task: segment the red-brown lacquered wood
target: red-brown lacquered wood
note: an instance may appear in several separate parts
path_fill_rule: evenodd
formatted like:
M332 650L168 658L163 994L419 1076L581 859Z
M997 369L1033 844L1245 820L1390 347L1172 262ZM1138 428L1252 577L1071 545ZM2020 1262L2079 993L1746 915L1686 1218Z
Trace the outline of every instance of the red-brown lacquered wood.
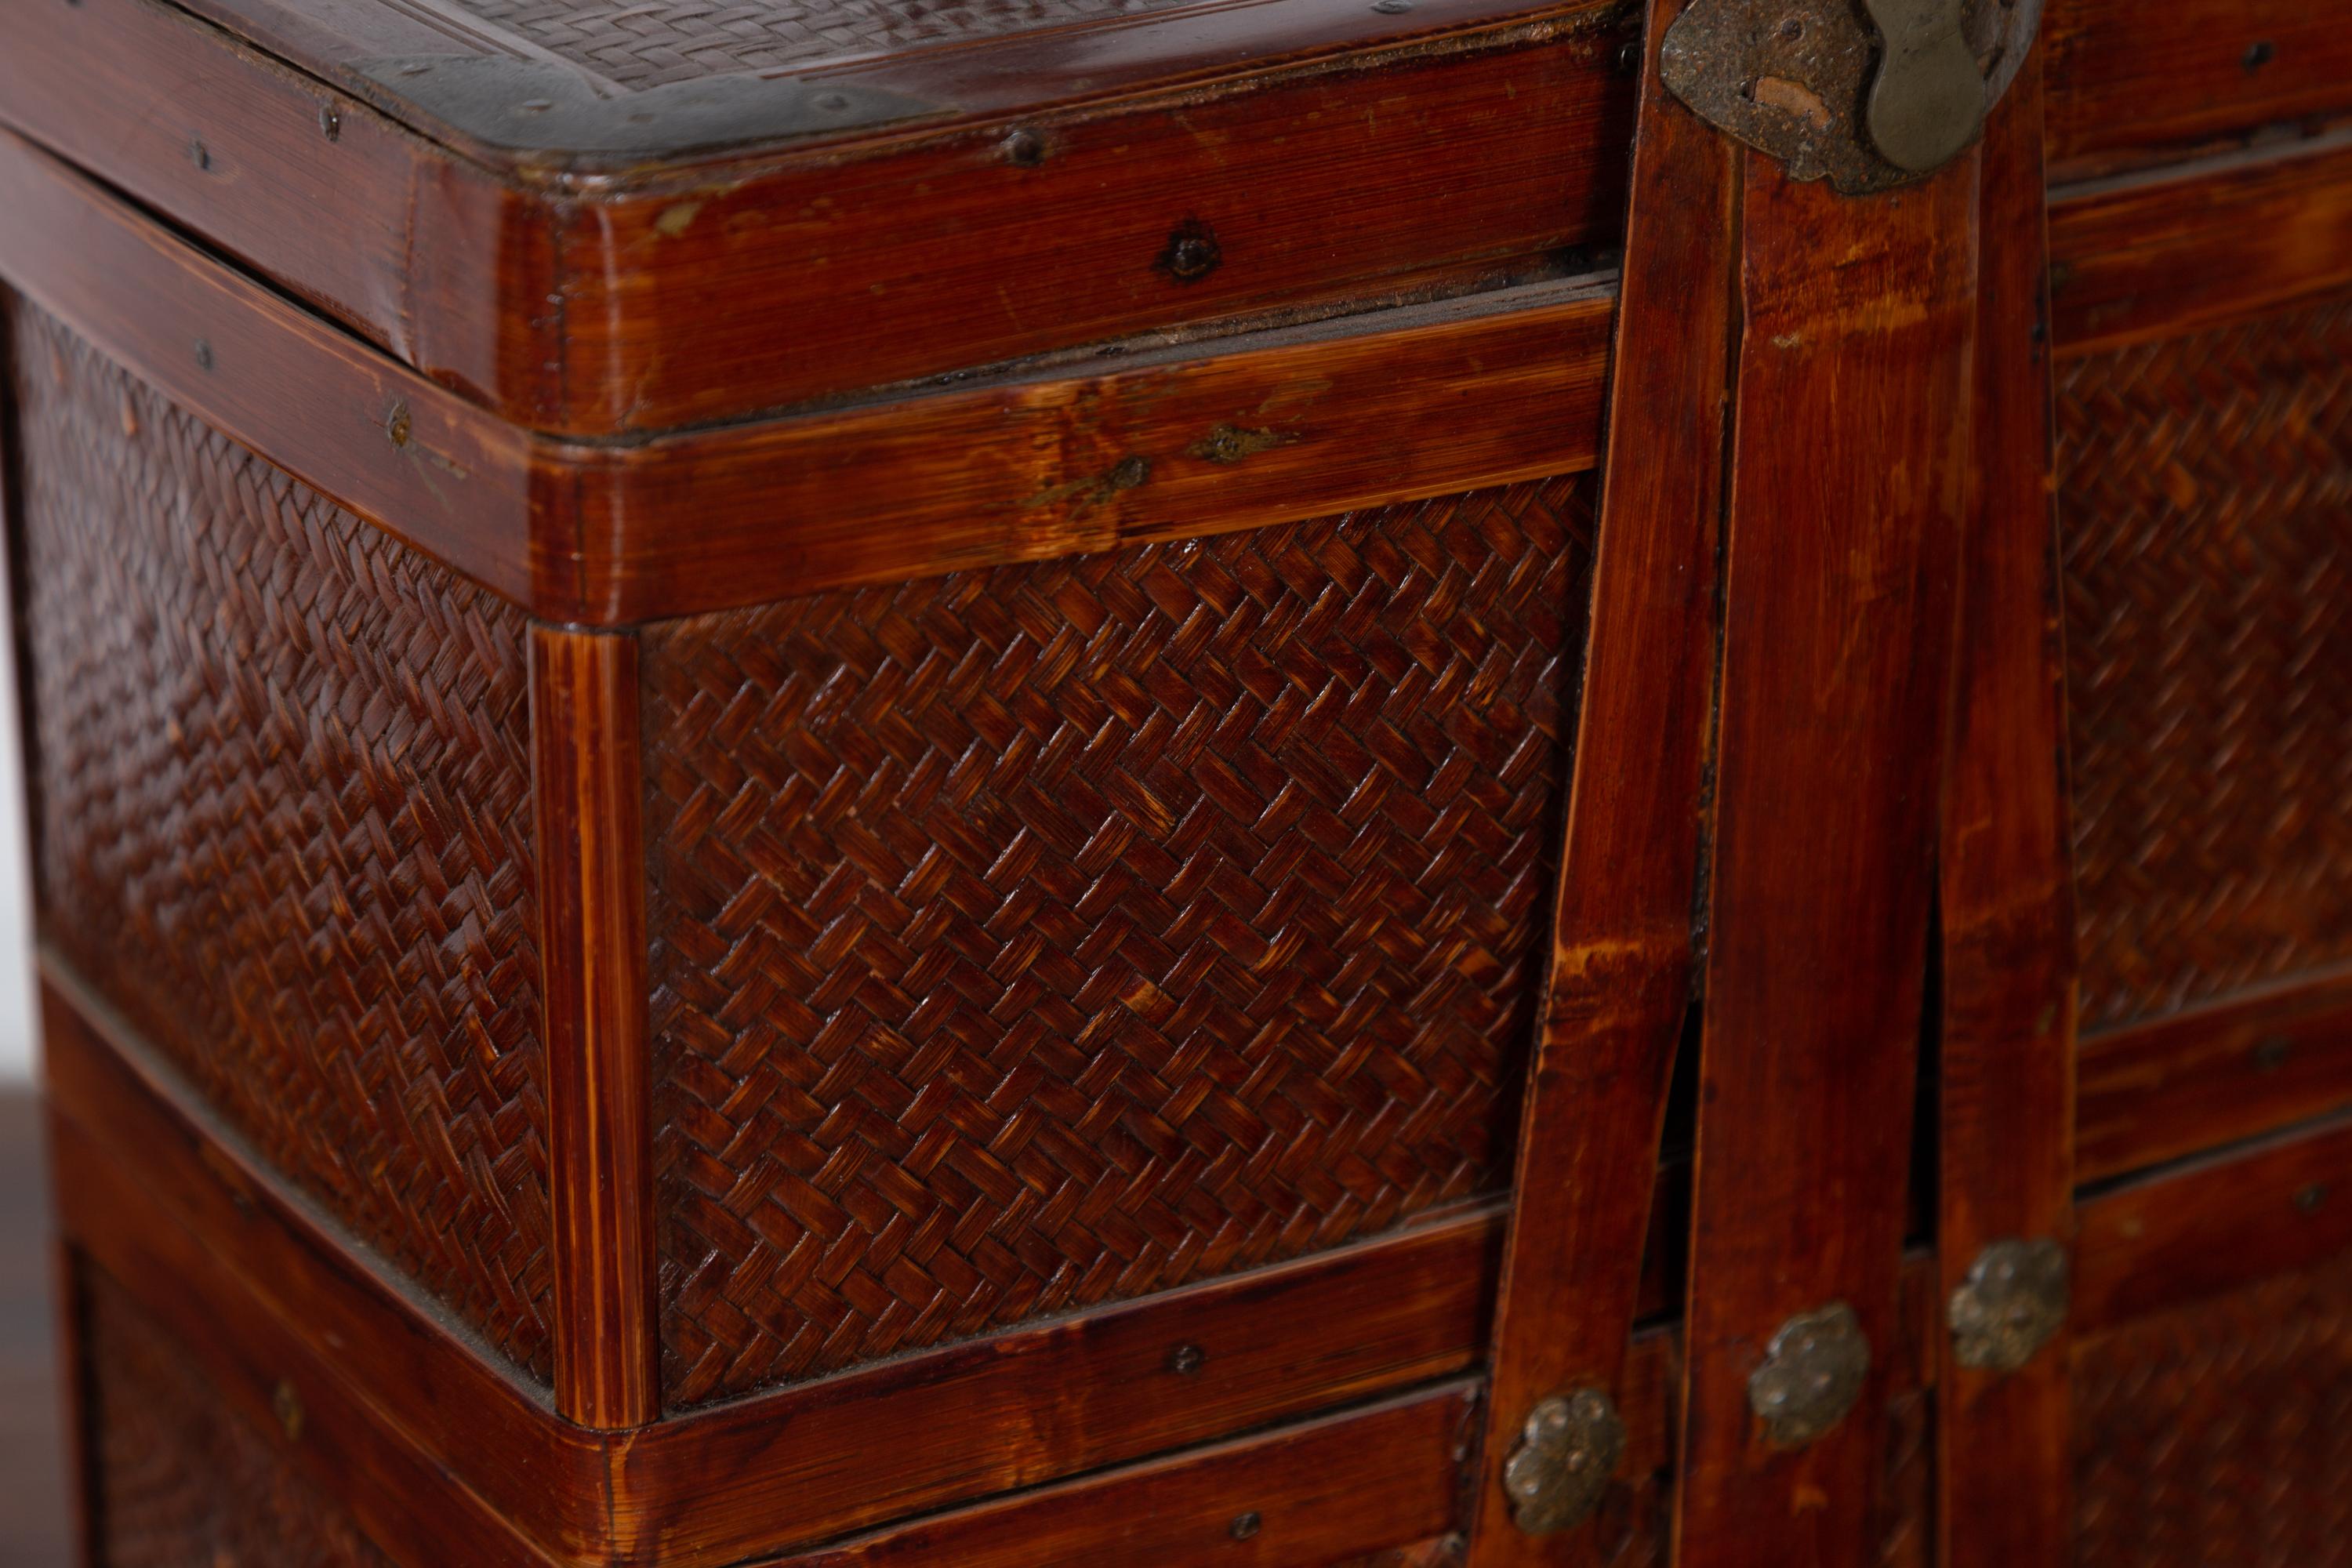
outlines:
M649 1057L636 637L632 634L592 634L533 625L530 644L536 845L541 879L555 1300L555 1402L566 1418L593 1428L629 1427L659 1416L657 1305L653 1234Z
M1736 162L1729 143L1666 97L1654 56L1682 0L1655 0L1628 227L1631 267L1622 289L1592 622L1546 1003L1521 1117L1513 1217L1497 1313L1470 1562L1481 1568L1592 1560L1591 1531L1532 1536L1517 1528L1500 1483L1521 1425L1537 1401L1585 1384L1616 1391L1631 1327L1667 1084L1689 1001L1702 784L1715 678L1716 567L1731 301Z
M1920 187L1862 201L1787 180L1777 164L1748 153L1743 212L1743 329L1737 374L1712 880L1688 1318L1689 1362L1677 1558L1689 1568L1863 1562L1882 1435L1885 1348L1893 1342L1948 683L1952 582L1969 462L1970 341L1976 274L1977 156L1970 154ZM1770 1447L1748 1407L1748 1382L1783 1321L1843 1300L1880 1352L1861 1403L1827 1436L1801 1449Z
M2284 306L2352 287L2352 134L2333 136L2283 151L2235 154L2151 174L2121 177L2056 193L2051 217L2053 337L2063 355L2084 353L2272 313Z
M158 0L78 0L11 10L9 48L0 52L0 120L391 351L401 359L533 425L556 420L561 410L545 348L543 294L552 287L554 228L530 198L343 94L298 74Z
M2078 1180L2097 1182L2352 1108L2352 972L2339 971L2315 981L2302 980L2084 1039L2080 1052L2076 1168Z
M2067 1240L2071 1227L2074 973L2055 530L2051 500L2053 435L2046 321L2041 56L2029 58L1988 127L1981 159L1973 427L1976 457L1958 581L1951 741L1944 783L1939 864L1943 975L1937 1225L1939 1300L1948 1300L1986 1245L2014 1237ZM1939 1332L1939 1562L1960 1568L2062 1561L2070 1528L2066 1342L2062 1333L2015 1373L1970 1369L1956 1361L1951 1335Z
M723 165L667 189L582 207L564 231L564 372L574 428L657 429L1135 332L1411 286L1446 268L1521 265L1561 247L1612 240L1622 199L1625 83L1611 68L1621 39L1600 6L1578 5L1568 22L1493 36L1483 47L1427 48L1359 68L1150 98L1139 104L1036 114L1018 121L1045 148L1034 164L1006 157L1007 121L869 154L801 160L759 174ZM1213 250L1171 260L1186 236Z
M407 132L380 110L287 69L154 0L87 0L26 11L0 65L0 104L10 121L437 377L525 423L572 433L660 428L1164 327L1444 285L1614 236L1633 91L1612 65L1622 35L1606 6L1427 3L1401 20L1292 1L842 62L827 71L956 106L950 115L816 144L591 182L576 209ZM2341 19L2331 6L2209 0L2147 12L2115 0L2053 5L2057 139L2074 171L2347 108ZM357 55L466 48L446 28L395 8L215 5L204 8L331 74ZM1192 217L1216 232L1220 266L1182 285L1155 268L1175 226ZM1035 133L1043 158L1005 158L1013 130ZM93 100L162 106L148 113L91 114Z
M1590 468L1597 447L1611 302L1591 281L1553 283L1204 346L1118 357L1116 370L1032 378L632 445L588 446L525 434L404 369L215 261L22 141L0 132L0 199L18 220L0 229L0 272L183 405L393 533L554 622L619 623L751 603L834 586L1108 548L1126 542L1226 531Z
M2352 1126L2338 1119L2165 1171L2087 1198L2080 1208L2073 1325L2078 1334L2316 1262L2352 1246Z
M446 1487L468 1491L557 1558L709 1568L861 1530L911 1512L1080 1473L1468 1370L1481 1355L1501 1237L1501 1214L1484 1206L1316 1258L868 1369L623 1434L590 1434L532 1402L484 1355L342 1245L241 1151L52 959L44 993L52 1089L61 1113L100 1149L125 1191L147 1194L135 1207L84 1183L67 1212L74 1239L121 1274L115 1247L197 1247L209 1271L189 1277L190 1311L278 1322L280 1331L328 1348L376 1443L416 1451ZM471 1528L454 1502L447 1529Z
M1500 1217L1486 1214L1292 1264L921 1356L667 1422L620 1440L614 1458L614 1531L630 1559L683 1564L724 1564L782 1541L814 1541L961 1498L1009 1489L1260 1424L1288 1413L1463 1371L1482 1353Z
M57 1184L65 1226L75 1245L100 1259L115 1277L135 1286L135 1258L149 1257L160 1279L184 1274L184 1312L221 1319L221 1331L307 1342L351 1384L349 1405L373 1430L362 1440L387 1452L414 1450L438 1487L461 1489L480 1500L480 1510L454 1500L420 1527L472 1531L482 1510L556 1556L588 1556L605 1535L601 1447L593 1436L558 1420L512 1381L501 1363L447 1327L428 1306L387 1283L375 1266L355 1255L206 1117L161 1065L129 1041L98 1001L45 955L41 1003L54 1127L73 1129L89 1158Z
M1477 1405L1475 1384L1457 1382L1372 1406L998 1500L776 1561L769 1568L1191 1568L1204 1563L1267 1568L1351 1559L1441 1534L1456 1526L1461 1496L1459 1456Z
M1477 7L1338 69L1327 58L1349 30L1311 21L1270 72L1243 34L1221 66L1173 50L1174 89L1138 82L1118 96L1087 75L1024 79L1000 96L1042 110L951 116L661 175L639 163L621 189L606 179L528 191L415 138L373 108L275 67L149 0L90 0L30 14L0 72L0 99L14 124L333 312L415 366L538 428L581 435L671 428L1140 332L1439 288L1544 268L1561 247L1604 244L1616 233L1630 84L1612 68L1620 35L1607 5ZM1213 266L1162 266L1179 228L1213 235ZM114 121L89 113L91 61L112 67L96 98L155 108ZM1041 155L1004 153L1014 128L1034 136Z
M755 602L824 588L1108 549L1118 544L1234 531L1591 467L1608 350L1609 300L1589 285L1551 284L1381 316L1370 333L1311 328L1092 375L1026 382L565 457L583 466L571 552L582 562L574 583L549 586L589 621L618 622Z
M525 437L193 249L187 243L22 139L0 132L0 206L11 218L0 230L0 270L13 286L192 412L393 533L511 598L527 599L532 584L529 444Z
M68 1113L52 1117L61 1214L77 1245L200 1357L208 1380L250 1424L284 1436L289 1461L302 1466L319 1489L335 1497L367 1532L404 1563L481 1564L483 1568L533 1568L554 1562L593 1562L585 1549L559 1556L524 1536L499 1509L454 1478L447 1465L409 1441L370 1406L346 1358L364 1352L266 1307L199 1235L153 1203L105 1138Z
M2169 153L2284 125L2352 112L2352 8L2340 0L2168 0L2156 6L2127 0L2053 0L2044 26L2050 84L2049 157L2066 177L2080 177L2109 163Z

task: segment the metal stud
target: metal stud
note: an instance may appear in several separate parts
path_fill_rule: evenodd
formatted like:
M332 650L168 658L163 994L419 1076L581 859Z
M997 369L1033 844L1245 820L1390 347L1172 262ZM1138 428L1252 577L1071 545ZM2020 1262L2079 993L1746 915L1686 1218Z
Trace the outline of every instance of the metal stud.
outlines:
M1625 1427L1608 1395L1595 1387L1538 1402L1524 1422L1520 1443L1507 1460L1503 1477L1505 1490L1512 1500L1514 1524L1528 1535L1548 1535L1570 1529L1591 1515L1624 1451Z
M1858 1400L1868 1373L1871 1349L1853 1309L1842 1300L1791 1317L1781 1325L1769 1344L1765 1360L1751 1375L1748 1385L1751 1409L1763 1424L1766 1440L1776 1447L1795 1447L1810 1445L1836 1426Z
M2011 1239L1995 1240L1979 1254L1964 1280L1953 1291L1947 1311L1958 1365L1973 1369L2011 1373L2025 1365L2064 1323L2069 1301L2068 1265L2064 1251L2053 1239Z

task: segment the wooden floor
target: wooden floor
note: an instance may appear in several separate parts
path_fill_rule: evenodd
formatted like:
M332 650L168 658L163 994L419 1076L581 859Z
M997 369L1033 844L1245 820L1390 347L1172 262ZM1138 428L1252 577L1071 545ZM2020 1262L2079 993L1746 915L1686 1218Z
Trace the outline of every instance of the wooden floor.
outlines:
M37 1101L20 1089L0 1091L0 1568L61 1568L68 1562L58 1390L52 1363L48 1247Z

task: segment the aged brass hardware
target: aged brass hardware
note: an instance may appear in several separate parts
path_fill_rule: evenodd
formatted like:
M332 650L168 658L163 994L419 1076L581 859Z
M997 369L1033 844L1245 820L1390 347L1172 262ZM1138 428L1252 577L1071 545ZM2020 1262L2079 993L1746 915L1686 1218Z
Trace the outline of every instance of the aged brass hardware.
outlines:
M1769 1344L1766 1358L1748 1379L1750 1408L1763 1423L1767 1440L1777 1447L1798 1447L1818 1440L1840 1422L1860 1397L1870 1364L1870 1347L1852 1308L1841 1300L1792 1317L1783 1323Z
M2006 90L2039 30L2041 0L1696 0L1668 29L1660 52L1664 83L1678 99L1719 130L1784 162L1796 180L1827 179L1842 193L1857 195L1913 183L1945 165L1978 139L1986 115Z
M1592 1512L1623 1452L1626 1430L1608 1394L1596 1388L1583 1388L1567 1395L1547 1398L1533 1407L1523 1426L1520 1443L1507 1462L1503 1485L1513 1504L1513 1521L1521 1531L1532 1535L1552 1534L1574 1527Z
M2011 1238L1990 1243L1976 1258L1965 1279L1952 1291L1947 1311L1958 1364L1972 1369L2011 1372L2024 1366L2063 1324L2069 1303L2068 1263L2063 1248L2049 1238L2024 1240Z

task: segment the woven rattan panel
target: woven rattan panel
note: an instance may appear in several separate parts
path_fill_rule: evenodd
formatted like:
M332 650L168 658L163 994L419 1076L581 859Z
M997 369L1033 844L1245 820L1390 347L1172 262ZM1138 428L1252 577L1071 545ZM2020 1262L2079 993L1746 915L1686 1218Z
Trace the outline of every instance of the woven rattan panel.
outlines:
M2057 389L2084 1025L2111 1026L2352 958L2352 306L2338 304L2063 364Z
M877 53L1166 10L1198 0L458 0L472 13L617 84L640 89L713 76L783 70L835 58Z
M94 1558L100 1568L391 1568L338 1506L288 1464L283 1433L260 1427L228 1407L173 1337L146 1316L122 1289L92 1271L85 1273L87 1306L85 1325L92 1490L97 1523Z
M2342 1568L2352 1563L2352 1258L2307 1275L2288 1277L2133 1323L2079 1343L2074 1362L2077 1568Z
M44 935L275 1164L527 1367L545 1375L550 1278L523 629L520 614L382 535L163 399L48 319L21 303L11 310L23 472L21 615L28 667L37 877Z
M1507 1182L1514 1089L1530 1025L1586 596L1588 482L1536 483L1323 522L805 599L657 628L644 645L666 1392L691 1404L1326 1247Z

